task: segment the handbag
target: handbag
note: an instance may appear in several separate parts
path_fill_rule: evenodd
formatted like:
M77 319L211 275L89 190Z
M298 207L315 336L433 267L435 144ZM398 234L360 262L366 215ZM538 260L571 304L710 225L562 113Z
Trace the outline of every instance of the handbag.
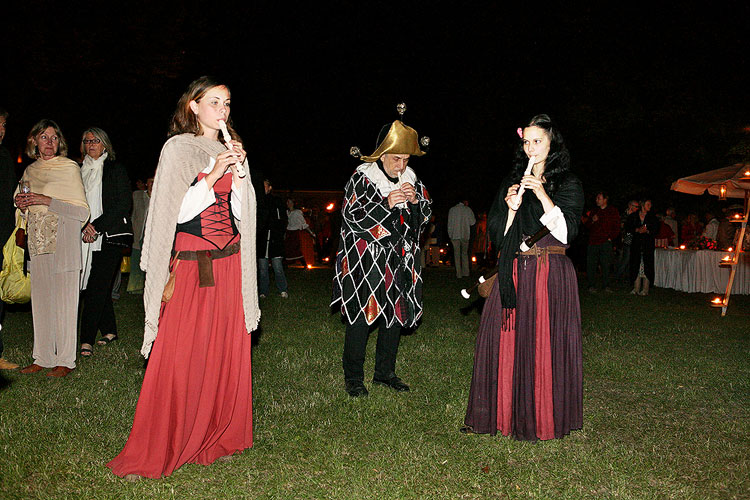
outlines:
M113 246L129 249L132 247L134 239L132 225L127 216L126 216L112 228L112 232L106 231L103 234L103 243Z
M29 301L31 297L31 293L30 276L24 272L24 249L16 243L17 234L19 230L25 231L26 221L19 215L17 219L16 227L3 248L3 266L0 272L0 300L9 303L17 303L21 304Z
M20 227L17 227L15 233L15 238L16 246L17 246L21 248L25 248L26 246L26 232L24 228Z
M162 295L161 301L165 303L169 302L173 295L175 286L176 276L176 270L178 266L179 262L178 256L179 258L179 250L172 259L170 263L170 272L168 280L164 288Z
M112 234L105 232L103 235L103 243L110 245L125 248L131 248L133 243L133 232L127 232Z
M494 284L497 277L497 272L483 282L477 286L478 292L481 297L486 298L491 294L492 288Z

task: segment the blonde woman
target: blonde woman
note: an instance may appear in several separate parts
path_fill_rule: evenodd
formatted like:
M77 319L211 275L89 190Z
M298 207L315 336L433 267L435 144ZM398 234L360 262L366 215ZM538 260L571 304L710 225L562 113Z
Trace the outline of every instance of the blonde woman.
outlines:
M26 168L21 180L29 188L29 192L16 191L15 204L27 219L28 236L27 240L30 258L32 311L34 328L33 363L20 371L25 374L39 373L46 368L53 368L46 375L53 377L66 377L76 366L76 324L79 295L79 276L81 268L81 228L90 215L78 164L66 157L67 145L58 125L52 120L44 119L34 125L27 138L26 155L36 160Z

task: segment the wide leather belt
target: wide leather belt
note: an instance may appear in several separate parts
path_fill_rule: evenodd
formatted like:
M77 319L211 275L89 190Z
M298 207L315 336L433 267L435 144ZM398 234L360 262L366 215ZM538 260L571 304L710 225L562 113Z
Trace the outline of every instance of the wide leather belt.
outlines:
M538 257L544 255L550 254L554 254L565 255L566 251L566 247L557 246L539 247L535 244L532 248L527 251L519 251L519 255L532 256Z
M177 256L177 260L198 261L199 283L199 287L211 287L215 286L213 271L212 260L224 258L235 254L240 251L240 243L239 241L222 249L191 251L181 250ZM178 253L173 251L173 256Z

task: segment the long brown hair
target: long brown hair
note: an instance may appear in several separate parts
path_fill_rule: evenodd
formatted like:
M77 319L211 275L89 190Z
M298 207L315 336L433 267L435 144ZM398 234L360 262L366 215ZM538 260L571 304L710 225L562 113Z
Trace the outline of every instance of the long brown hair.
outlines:
M193 101L199 102L211 88L223 86L229 90L229 87L216 81L212 77L206 76L202 76L191 83L186 91L179 99L176 110L172 117L169 129L169 137L184 133L191 133L197 136L204 134L195 114L190 108L190 102ZM232 128L231 114L226 123L228 130L233 140L239 140L239 136ZM219 133L219 140L223 143L223 137Z

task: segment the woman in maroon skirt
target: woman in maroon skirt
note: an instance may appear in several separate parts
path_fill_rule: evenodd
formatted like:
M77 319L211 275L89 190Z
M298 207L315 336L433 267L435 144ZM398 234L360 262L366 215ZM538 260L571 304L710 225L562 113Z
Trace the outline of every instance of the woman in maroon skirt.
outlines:
M236 164L241 161L248 172L243 148L229 122L230 91L227 87L203 76L192 83L179 102L170 127L171 138L164 145L156 172L140 263L146 274L144 301L146 318L142 354L149 359L129 438L122 452L107 464L116 475L130 479L141 477L157 478L169 475L184 463L211 464L215 459L252 447L251 331L256 328L259 318L256 278L255 235L255 199L249 176L241 178ZM161 302L171 268L175 276L173 296L167 302ZM225 120L233 140L228 144L222 143L219 123Z
M474 369L467 411L462 432L511 435L518 440L531 440L560 438L582 427L582 405L583 387L580 308L576 272L565 252L576 235L585 199L580 180L570 172L570 158L561 134L547 115L536 115L519 134L521 138L513 171L502 183L488 218L488 234L500 252L498 274L490 296L484 306L476 343ZM519 248L526 238L547 233L525 252Z

